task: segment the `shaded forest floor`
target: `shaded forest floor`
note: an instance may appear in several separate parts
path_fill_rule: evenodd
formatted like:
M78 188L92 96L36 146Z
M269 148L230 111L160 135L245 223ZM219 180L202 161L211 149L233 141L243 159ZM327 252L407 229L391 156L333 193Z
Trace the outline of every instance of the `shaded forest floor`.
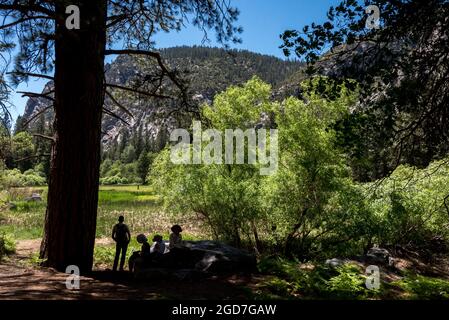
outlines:
M39 267L36 262L36 257L40 244L40 240L18 240L15 254L0 262L0 299L17 299L34 300L39 299L54 300L67 299L95 300L108 299L118 300L125 299L135 300L150 299L200 300L205 299L221 300L234 299L309 299L314 297L305 296L301 294L297 295L289 291L279 295L273 295L273 287L267 284L278 283L279 278L268 275L226 275L216 276L199 281L187 280L163 280L139 282L132 277L128 272L114 273L109 270L107 264L97 265L93 272L88 277L80 276L80 290L67 290L65 283L68 275L48 268ZM441 281L449 279L449 257L442 256L425 263L418 258L408 257L395 258L395 267L382 267L381 278L385 290L379 295L371 298L378 299L409 299L418 298L443 299L447 295L434 290L447 292L446 284L430 282L426 279ZM409 290L399 287L394 283L407 278L409 272L432 278L413 279L411 283L413 287ZM101 238L96 240L96 246L110 246L110 239ZM301 264L297 266L302 270L315 269L314 264ZM354 260L345 260L357 265L362 269L366 268L367 264ZM279 292L279 283L274 290Z
M48 268L41 268L30 262L33 255L39 250L40 240L22 240L17 243L16 254L10 256L7 260L0 263L0 299L24 299L28 300L43 299L87 299L91 300L102 299L208 299L246 299L250 297L251 287L262 279L257 276L243 276L237 275L216 277L200 281L186 281L164 280L140 283L133 279L127 272L121 273L113 273L108 270L96 270L88 277L80 277L80 290L70 290L66 288L65 282L68 275ZM97 242L105 242L101 239Z

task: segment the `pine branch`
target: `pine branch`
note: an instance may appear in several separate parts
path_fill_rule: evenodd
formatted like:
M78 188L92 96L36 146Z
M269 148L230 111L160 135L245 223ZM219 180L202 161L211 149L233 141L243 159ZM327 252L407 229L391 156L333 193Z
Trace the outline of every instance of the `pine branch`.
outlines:
M54 91L47 92L49 93L41 94L32 92L28 92L18 91L17 93L23 94L22 95L22 97L40 98L44 98L50 100L54 102L55 101L54 98L48 96L48 94L52 93Z
M44 113L48 110L54 107L53 106L53 105L49 106L48 106L41 110L40 110L24 123L23 126L26 126L30 123L40 115Z
M130 126L129 122L128 122L121 117L110 110L109 110L104 107L102 108L104 112L108 115L113 117L123 122L127 125Z
M119 85L106 83L105 86L131 92L143 95L150 97L152 97L164 99L173 99L173 97L158 94L154 93L147 92L132 88L121 86Z
M106 90L105 91L106 95L121 109L127 114L131 117L134 118L133 114L124 106L115 99L111 93Z
M43 135L44 134L34 133L33 136L42 138L47 140L51 140L54 144L56 141L55 137Z
M4 25L0 26L0 30L3 30L17 25L24 22L32 20L45 19L52 19L51 17L47 16L31 16L29 17L25 17Z
M184 92L185 88L183 84L177 79L173 73L174 72L170 72L163 62L161 57L159 53L158 52L142 50L125 49L123 50L107 50L105 51L105 55L145 55L156 59L159 66L164 74L166 74L171 80L180 90Z
M44 14L45 14L50 17L55 17L55 12L49 9L39 5L35 4L19 4L18 5L16 1L12 4L0 4L0 10L7 10L18 11L23 13L34 12L38 12Z
M47 79L53 81L54 79L54 77L46 75L41 74L31 73L19 71L13 71L11 72L7 72L7 74L15 74L25 76L37 77Z
M52 155L50 154L39 154L41 155L36 155L25 157L20 159L14 160L15 163L31 159L45 157L49 157Z

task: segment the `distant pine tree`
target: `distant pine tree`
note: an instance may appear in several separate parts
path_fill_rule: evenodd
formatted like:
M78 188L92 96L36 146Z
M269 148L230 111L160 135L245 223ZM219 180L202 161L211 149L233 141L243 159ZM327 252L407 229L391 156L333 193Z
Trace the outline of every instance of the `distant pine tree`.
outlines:
M21 115L19 115L16 120L14 127L13 135L14 133L14 135L20 132L27 131L27 126L25 125L26 121Z

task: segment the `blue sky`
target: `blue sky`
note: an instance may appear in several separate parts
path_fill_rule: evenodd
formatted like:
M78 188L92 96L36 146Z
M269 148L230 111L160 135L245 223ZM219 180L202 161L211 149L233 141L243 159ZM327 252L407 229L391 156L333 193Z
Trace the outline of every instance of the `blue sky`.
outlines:
M312 22L320 22L325 19L327 10L330 6L338 4L340 0L232 0L233 5L240 9L240 13L239 20L237 24L243 27L244 31L241 37L243 41L242 44L232 45L231 48L246 49L255 52L272 55L283 58L282 51L278 48L281 44L279 36L284 30L302 28L303 26ZM190 26L178 32L164 33L157 34L155 38L156 46L160 48L184 45L202 45L203 33L192 26ZM11 102L15 106L10 109L14 121L18 115L23 113L24 108L27 98L22 98L20 94L14 93L11 98ZM30 80L27 84L21 84L16 91L22 91L41 92L46 81L42 80ZM204 45L216 46L213 33L209 35L212 41Z

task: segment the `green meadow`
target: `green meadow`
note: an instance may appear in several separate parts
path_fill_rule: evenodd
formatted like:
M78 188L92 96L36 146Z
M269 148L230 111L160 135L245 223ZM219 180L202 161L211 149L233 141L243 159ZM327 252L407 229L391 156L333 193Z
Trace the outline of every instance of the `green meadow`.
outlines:
M183 237L187 240L193 240L208 236L202 233L199 223L188 216L174 216L164 213L158 202L158 196L151 187L131 185L133 186L100 186L97 222L97 242L95 250L95 267L107 267L112 264L115 252L111 236L112 227L117 221L118 216L124 215L132 234L132 240L127 254L131 255L133 250L139 250L139 246L135 239L136 234L143 233L150 238L157 233L168 239L171 225L177 223L185 226L188 231ZM0 198L0 233L7 234L16 240L23 240L42 239L46 205L47 187L33 187L31 188L12 188L8 190L1 191ZM25 201L33 193L39 193L42 197L42 201ZM37 261L37 253L32 259Z

